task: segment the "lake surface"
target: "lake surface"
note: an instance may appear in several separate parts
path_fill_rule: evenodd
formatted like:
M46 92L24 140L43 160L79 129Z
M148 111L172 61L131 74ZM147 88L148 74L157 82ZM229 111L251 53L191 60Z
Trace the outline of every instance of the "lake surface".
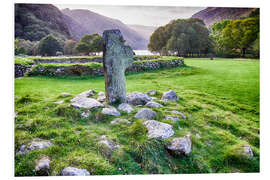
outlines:
M134 51L136 55L157 55L153 53L148 50L132 50Z

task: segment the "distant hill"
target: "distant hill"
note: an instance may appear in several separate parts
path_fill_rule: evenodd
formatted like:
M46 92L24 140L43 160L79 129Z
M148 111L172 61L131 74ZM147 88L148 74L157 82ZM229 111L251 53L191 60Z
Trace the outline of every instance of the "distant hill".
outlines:
M52 34L64 40L70 38L70 33L68 27L63 20L63 15L60 10L56 7L52 5L48 4L15 4L15 38L21 38L32 41L38 41L43 37L51 33Z
M74 20L72 21L71 21L66 18L64 20L70 29L72 36L77 39L77 40L81 38L84 33L90 33L88 34L97 33L102 35L103 31L107 29L120 29L121 32L129 45L134 49L147 49L148 40L142 35L132 29L120 21L118 20L107 17L101 15L88 10L84 10L78 9L77 10L64 9L63 8L62 13ZM78 27L73 27L75 26L71 24L76 22Z
M214 7L209 7L205 9L204 9L193 15L192 14L192 18L198 18L203 20L206 25L206 26L210 26L214 23L220 21L224 19L236 19L248 17L250 13L256 10L256 8L232 8Z
M140 34L146 39L149 41L150 37L152 34L158 27L151 26L137 25L133 24L135 25L129 25L127 26L134 30Z

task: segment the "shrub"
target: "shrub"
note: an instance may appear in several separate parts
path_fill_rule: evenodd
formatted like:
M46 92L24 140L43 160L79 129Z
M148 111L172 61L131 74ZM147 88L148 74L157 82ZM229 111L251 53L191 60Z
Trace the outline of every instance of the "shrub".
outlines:
M62 51L62 48L59 41L52 35L51 34L41 39L38 47L39 53L44 56L55 56L57 51Z

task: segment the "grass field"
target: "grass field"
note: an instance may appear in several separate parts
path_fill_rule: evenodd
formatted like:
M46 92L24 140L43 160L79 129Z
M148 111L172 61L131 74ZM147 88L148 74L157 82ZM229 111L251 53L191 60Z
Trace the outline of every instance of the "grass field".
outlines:
M122 115L133 123L131 126L127 125L113 126L108 124L114 117L104 117L102 121L95 121L92 116L87 119L81 119L78 111L68 106L71 97L64 98L59 96L63 92L68 92L74 96L84 91L91 89L98 91L104 91L104 77L72 77L68 78L36 77L28 77L15 79L15 111L18 115L15 119L15 147L17 152L19 147L37 137L44 139L53 140L54 146L47 149L32 151L25 155L15 155L15 176L35 175L34 169L35 159L47 154L52 159L50 175L58 175L63 168L70 166L85 168L94 175L109 174L195 173L246 172L259 172L260 149L259 94L259 60L225 59L216 59L212 61L205 59L194 59L185 59L186 67L182 67L135 74L127 75L127 92L137 91L146 92L155 89L159 92L156 97L160 98L163 92L172 89L181 97L178 103L170 103L166 106L154 110L158 112L157 120L162 121L162 117L170 110L177 110L183 112L188 118L176 123L170 122L174 126L175 135L166 141L156 140L149 140L146 136L146 131L141 121L133 118L135 113ZM171 157L163 147L173 138L185 136L188 132L192 134L192 153L187 157ZM110 160L103 156L97 144L98 137L104 134L118 142L121 146L121 151L114 152ZM235 150L244 144L250 144L254 154L254 158L246 158ZM65 99L63 104L59 105L54 102ZM196 138L195 133L200 134L201 138ZM100 110L95 113L99 114Z

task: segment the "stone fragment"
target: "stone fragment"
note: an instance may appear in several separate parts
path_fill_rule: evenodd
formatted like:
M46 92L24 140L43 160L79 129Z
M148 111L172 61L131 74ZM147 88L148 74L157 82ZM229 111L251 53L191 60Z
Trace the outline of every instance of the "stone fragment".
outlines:
M186 156L190 154L191 150L191 148L192 144L191 139L189 134L187 135L183 138L175 138L171 141L169 146L167 146L168 151L174 155L178 156L185 155L186 155Z
M52 144L50 141L44 140L37 138L34 139L34 140L26 145L23 145L21 146L19 151L18 154L25 154L29 152L30 151L38 149L42 149L47 148L53 145Z
M90 173L85 169L80 169L73 167L68 167L64 169L63 169L60 175L63 176L90 176Z
M146 119L146 120L150 119L154 119L157 115L158 114L154 111L148 108L143 108L139 110L135 115L136 118L142 119Z
M177 101L179 98L177 94L172 90L171 90L167 92L165 92L163 93L162 100L166 100L164 99L171 101Z
M112 125L119 124L131 124L131 122L126 119L116 118L118 119L115 119L109 123Z
M158 103L153 101L148 101L150 102L147 102L145 106L152 107L153 108L157 108L162 107L164 106Z
M106 97L109 104L116 103L116 102L121 103L125 102L126 98L125 72L126 68L132 65L133 59L133 53L132 49L124 44L124 39L119 29L115 29L113 30L105 30L103 33L103 62L105 81Z
M70 96L72 95L69 93L64 92L60 94L61 97L65 97Z
M50 165L50 158L47 156L45 156L43 157L37 161L36 162L35 170L38 175L43 176L47 176L49 175Z
M116 116L121 116L121 114L118 110L117 112L117 109L111 106L110 107L104 108L102 110L102 114Z
M126 97L126 102L129 104L136 105L134 106L139 105L144 105L148 102L152 100L153 99L146 94L139 92L134 92L132 93L128 93Z
M65 103L63 102L65 101L61 100L54 103L59 104Z
M102 136L101 136L99 141L98 142L100 152L108 158L110 158L112 154L112 153L115 149L119 148L119 145L117 144L113 141L109 139L104 135Z
M253 152L250 146L251 145L245 144L243 145L242 145L236 149L237 153L241 155L245 156L249 158L252 158L253 156Z
M78 99L75 99L77 100L70 105L76 108L85 108L89 109L101 107L103 107L105 106L98 101L92 98L82 98Z
M123 103L119 105L118 108L119 110L129 113L131 113L134 109L132 106L126 103Z
M196 138L200 139L201 137L199 133L196 133Z
M184 113L174 110L172 110L174 111L171 111L171 113L176 114L182 115L180 116L184 119L188 118L183 114Z
M146 127L148 131L148 138L155 138L162 139L166 139L174 135L174 131L173 130L172 125L153 120L148 120L144 122L144 124Z
M88 118L91 114L92 113L88 110L83 112L82 111L81 116L83 118Z
M80 99L88 98L94 96L95 91L93 90L90 90L83 92L76 96L72 99L71 98L71 102L75 102Z
M145 94L153 96L157 94L157 91L156 90L152 90L148 92Z
M170 120L175 121L179 121L179 117L175 116L165 116L164 120Z

